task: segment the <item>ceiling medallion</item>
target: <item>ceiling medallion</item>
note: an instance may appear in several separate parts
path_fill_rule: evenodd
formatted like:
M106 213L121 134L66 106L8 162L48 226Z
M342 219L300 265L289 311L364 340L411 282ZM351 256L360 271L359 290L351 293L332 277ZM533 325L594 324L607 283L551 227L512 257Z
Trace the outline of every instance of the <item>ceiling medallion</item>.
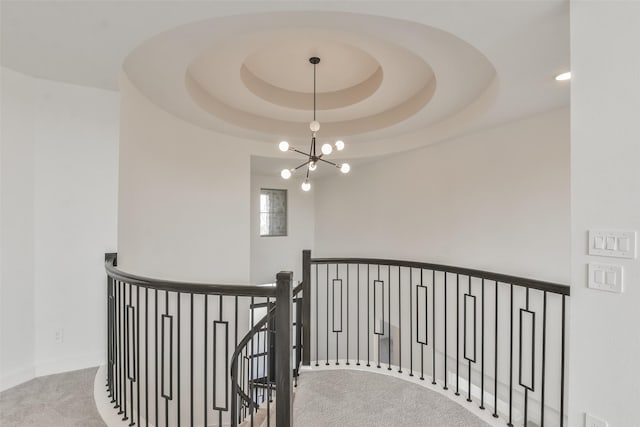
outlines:
M319 163L325 163L338 168L341 172L347 174L350 170L350 166L347 162L339 165L324 158L332 153L333 149L332 145L327 143L323 144L320 150L321 154L317 156L316 149L316 135L320 128L320 124L316 119L316 66L320 61L320 57L312 57L308 60L313 66L313 119L309 125L311 133L311 142L309 152L307 153L290 146L286 140L279 143L279 149L284 152L293 151L306 157L305 162L294 168L290 169L283 169L280 176L284 179L289 179L294 172L306 166L306 176L304 181L301 186L302 190L308 191L312 188L309 179L309 173L315 171ZM342 151L345 146L344 141L338 140L334 144L337 151Z

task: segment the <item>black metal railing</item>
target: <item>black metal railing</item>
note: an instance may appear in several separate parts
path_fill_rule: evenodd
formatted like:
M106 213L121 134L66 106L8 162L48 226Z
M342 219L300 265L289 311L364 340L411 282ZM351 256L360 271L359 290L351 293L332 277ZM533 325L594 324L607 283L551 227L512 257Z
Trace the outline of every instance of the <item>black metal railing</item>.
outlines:
M107 392L116 410L129 425L178 426L237 425L243 421L248 410L252 414L266 398L273 401L266 409L274 411L278 427L292 426L292 366L299 366L292 351L293 305L291 273L278 273L276 286L200 284L152 279L125 273L117 268L117 254L105 254L105 265L107 276ZM254 322L255 307L260 304L268 307L267 314L261 321ZM255 391L259 388L261 375L264 381L260 398ZM240 361L248 368L247 375L241 374ZM252 345L260 339L266 340L266 344ZM246 381L247 387L239 386L239 380ZM295 354L302 350L297 344ZM261 347L264 354L257 354ZM296 329L302 328L299 321Z
M509 425L565 425L565 377L566 303L571 289L564 285L460 267L408 261L359 258L311 258L311 251L303 251L303 292L305 296L302 313L304 365L351 365L398 372L447 390L492 412L493 417L504 417Z

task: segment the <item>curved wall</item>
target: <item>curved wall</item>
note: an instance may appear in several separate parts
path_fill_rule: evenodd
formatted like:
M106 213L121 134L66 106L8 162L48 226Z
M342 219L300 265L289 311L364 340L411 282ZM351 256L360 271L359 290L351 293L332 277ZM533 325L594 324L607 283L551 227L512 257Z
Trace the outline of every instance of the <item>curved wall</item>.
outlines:
M250 261L249 242L250 144L240 143L236 139L191 125L157 107L149 101L122 74L121 79L121 131L120 138L118 240L119 266L125 271L160 278L226 283L248 283Z
M365 165L348 175L325 180L316 187L316 256L353 256L407 259L442 263L566 283L570 281L569 128L569 110L564 108L476 132L431 146L392 156L384 160Z

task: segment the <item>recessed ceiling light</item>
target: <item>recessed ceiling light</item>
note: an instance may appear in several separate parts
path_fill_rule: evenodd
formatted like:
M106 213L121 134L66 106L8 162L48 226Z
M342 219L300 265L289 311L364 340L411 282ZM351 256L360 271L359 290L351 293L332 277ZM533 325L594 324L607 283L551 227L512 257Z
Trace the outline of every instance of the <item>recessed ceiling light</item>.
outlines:
M571 73L570 71L559 74L555 78L555 80L559 81L563 81L570 80L571 78Z

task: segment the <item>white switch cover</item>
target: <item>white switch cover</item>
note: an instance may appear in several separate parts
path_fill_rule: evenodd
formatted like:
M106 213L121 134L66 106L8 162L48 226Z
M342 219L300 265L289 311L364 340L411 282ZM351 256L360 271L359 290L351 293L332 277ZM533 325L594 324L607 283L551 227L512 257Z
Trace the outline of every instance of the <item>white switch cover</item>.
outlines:
M585 414L585 427L608 427L608 422L605 421L601 419L597 418L592 415L588 414Z
M618 293L623 293L623 267L620 265L616 265L597 263L588 263L588 284L589 288Z
M636 247L637 235L636 231L599 230L589 230L589 245L588 254L593 255L633 259L636 258Z

